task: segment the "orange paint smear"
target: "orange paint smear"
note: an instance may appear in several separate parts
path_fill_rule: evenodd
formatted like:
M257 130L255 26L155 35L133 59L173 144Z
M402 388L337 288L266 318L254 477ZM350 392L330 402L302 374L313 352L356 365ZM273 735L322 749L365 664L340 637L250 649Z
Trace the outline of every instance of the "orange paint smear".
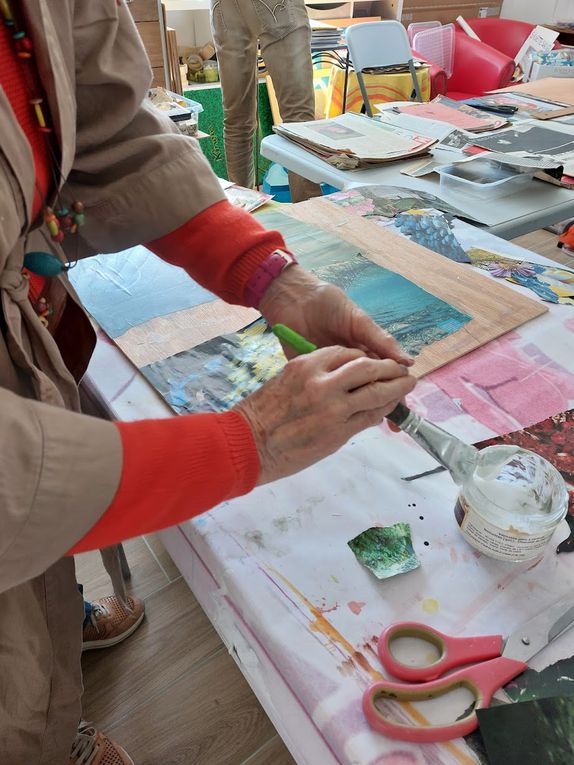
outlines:
M355 662L374 680L382 680L386 679L380 672L373 668L363 654L357 651L354 647L325 617L319 608L315 607L303 593L276 569L269 567L272 572L294 593L309 610L315 619L311 623L311 629L324 635L333 642L341 646L348 653L348 658L343 664L344 674L352 674L352 667ZM448 751L463 765L476 765L476 761L463 752L452 742L445 742L441 745ZM400 702L401 707L420 726L429 726L430 722L409 702Z

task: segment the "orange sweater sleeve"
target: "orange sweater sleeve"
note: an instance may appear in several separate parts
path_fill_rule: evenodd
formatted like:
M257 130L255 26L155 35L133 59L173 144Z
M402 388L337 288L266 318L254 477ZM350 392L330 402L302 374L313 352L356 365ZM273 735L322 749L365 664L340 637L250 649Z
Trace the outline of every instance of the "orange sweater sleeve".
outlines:
M147 420L116 424L120 432L123 449L123 463L120 484L111 505L92 528L68 553L74 554L115 544L128 538L153 532L184 521L213 507L223 501L249 492L255 486L259 471L258 454L248 422L238 412L231 411L221 414L205 414L189 415L161 420Z
M229 303L245 304L244 293L249 280L259 264L263 261L276 249L287 250L284 240L279 232L265 229L252 215L223 199L197 215L174 232L146 244L148 248L164 260L185 269L194 280Z
M120 485L112 503L96 524L71 550L70 555L111 545L128 538L151 532L179 523L205 511L225 500L248 492L255 486L259 471L259 458L250 427L244 418L234 411L221 414L204 414L117 424L122 439L123 463ZM249 214L223 200L202 212L175 231L146 245L165 261L184 268L192 278L228 302L243 303L245 288L257 266L277 248L285 249L284 240L278 232L266 230Z

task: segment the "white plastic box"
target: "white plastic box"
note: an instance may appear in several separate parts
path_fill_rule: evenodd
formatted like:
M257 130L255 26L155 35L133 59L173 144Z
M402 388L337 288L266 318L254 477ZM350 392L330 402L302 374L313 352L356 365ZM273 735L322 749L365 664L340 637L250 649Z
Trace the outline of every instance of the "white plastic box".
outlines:
M452 197L462 195L475 199L488 200L499 198L519 192L529 185L532 180L532 175L525 173L519 173L499 165L486 159L480 159L439 167L436 172L440 174L440 184L441 192Z
M562 65L547 65L535 62L532 65L528 75L529 80L536 80L549 77L558 78L570 78L574 77L574 66Z

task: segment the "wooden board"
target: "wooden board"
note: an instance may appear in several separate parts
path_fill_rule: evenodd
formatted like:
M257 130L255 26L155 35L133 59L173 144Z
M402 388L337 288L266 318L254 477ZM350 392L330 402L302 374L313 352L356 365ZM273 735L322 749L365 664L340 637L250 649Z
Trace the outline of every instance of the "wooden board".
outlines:
M508 285L477 272L470 266L454 262L356 215L348 210L319 198L287 207L285 212L300 220L317 226L360 247L362 253L375 262L401 275L474 318L464 328L425 348L416 359L414 373L420 377L480 347L502 335L543 314L548 310L543 303L523 296Z
M506 92L510 91L527 95L536 96L574 106L574 78L545 78L522 84L518 84L491 92Z

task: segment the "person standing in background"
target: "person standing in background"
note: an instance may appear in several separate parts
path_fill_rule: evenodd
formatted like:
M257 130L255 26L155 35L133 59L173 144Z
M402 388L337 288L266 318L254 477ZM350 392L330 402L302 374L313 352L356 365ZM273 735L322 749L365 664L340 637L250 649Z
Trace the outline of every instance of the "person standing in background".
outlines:
M311 50L311 30L304 0L287 0L268 2L264 0L211 0L211 24L218 61L224 109L224 140L229 180L248 188L255 186L253 150L253 141L257 124L257 55L258 41L264 62L273 82L282 121L287 123L313 120L315 116L315 104ZM322 195L320 186L290 172L289 181L292 201L296 202Z

